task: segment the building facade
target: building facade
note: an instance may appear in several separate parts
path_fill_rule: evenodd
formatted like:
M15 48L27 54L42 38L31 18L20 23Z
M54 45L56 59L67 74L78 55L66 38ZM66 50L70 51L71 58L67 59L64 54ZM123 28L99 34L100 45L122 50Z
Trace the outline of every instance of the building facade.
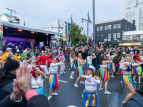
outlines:
M123 41L122 39L123 43L118 44L121 46L125 46L129 45L127 46L136 45L143 45L143 30L140 30L136 31L127 31L123 32L123 39L122 37Z
M56 32L61 33L62 33L62 37L68 37L69 32L71 27L71 23L67 22L64 22L60 19L54 19L56 20L52 20L49 25L49 26L44 27L40 28L48 31ZM56 37L52 37L53 42L57 42L59 38L57 37L59 36L54 36Z
M125 5L125 7L123 13L123 18L124 18L130 22L133 23L133 20L135 20L136 30L143 30L143 0L126 0Z
M135 25L122 18L121 19L117 19L104 22L96 23L95 26L96 30L95 35L95 39L96 43L105 43L107 45L117 45L122 42L122 32L125 31L131 31L136 30L136 29Z

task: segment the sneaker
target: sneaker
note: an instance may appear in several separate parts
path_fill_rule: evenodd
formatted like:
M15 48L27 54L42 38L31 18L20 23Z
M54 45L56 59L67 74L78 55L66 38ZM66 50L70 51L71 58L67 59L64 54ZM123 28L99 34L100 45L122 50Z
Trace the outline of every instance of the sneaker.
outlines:
M122 84L122 81L121 82Z
M59 94L55 92L53 93L51 94L53 95L57 95Z
M100 91L104 89L102 87L101 89L99 88Z
M46 99L50 100L52 97L53 96L50 96Z
M64 73L59 73L62 74Z
M112 78L115 78L113 77L115 76L111 75Z
M110 79L110 74L109 77Z
M59 73L58 76L60 76Z
M75 79L72 77L70 77L70 79Z
M82 81L80 81L81 84L86 84Z
M73 85L76 87L78 87L78 85L76 84Z
M105 93L105 94L110 95L112 93L108 91L106 92Z
M141 82L137 82L140 84L141 84Z
M134 83L137 83L135 80Z

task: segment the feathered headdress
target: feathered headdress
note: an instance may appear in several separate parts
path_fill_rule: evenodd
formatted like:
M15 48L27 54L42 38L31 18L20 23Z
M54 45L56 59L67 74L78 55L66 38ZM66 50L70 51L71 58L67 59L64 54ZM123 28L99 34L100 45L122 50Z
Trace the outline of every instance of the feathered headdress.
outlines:
M141 62L141 61L138 57L138 55L134 55L133 58L134 62L137 63L137 61Z
M121 51L118 55L113 58L113 63L115 63L115 65L119 63L121 59L122 55Z

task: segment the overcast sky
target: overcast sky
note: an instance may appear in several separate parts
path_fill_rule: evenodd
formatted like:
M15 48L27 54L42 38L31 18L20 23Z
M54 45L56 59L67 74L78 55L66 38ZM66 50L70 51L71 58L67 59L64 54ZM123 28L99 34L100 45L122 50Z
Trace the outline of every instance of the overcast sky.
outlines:
M0 14L7 13L9 13L9 11L5 9L7 7L16 11L24 16L26 21L26 26L28 26L34 28L40 28L49 25L49 22L54 19L58 19L56 18L62 19L62 21L69 21L70 23L70 18L72 14L73 18L73 22L79 25L84 28L86 34L87 30L87 25L84 21L82 24L81 19L82 18L87 18L87 13L89 9L91 21L92 21L92 0L1 0L0 5ZM125 3L126 0L95 0L95 22L100 22L115 19L124 17L123 16L123 11ZM93 31L92 24L90 24L89 29L89 36L91 35ZM20 24L23 24L23 20L21 16L17 15L20 19L21 20Z

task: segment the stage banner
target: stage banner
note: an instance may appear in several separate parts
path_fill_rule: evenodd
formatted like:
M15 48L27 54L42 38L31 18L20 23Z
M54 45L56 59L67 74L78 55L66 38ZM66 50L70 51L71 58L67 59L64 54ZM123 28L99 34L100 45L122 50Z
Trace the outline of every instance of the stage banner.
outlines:
M17 38L9 37L5 37L3 38L7 41L18 41L25 42L29 42L29 39L23 38Z
M2 40L3 36L3 26L0 26L0 42Z

